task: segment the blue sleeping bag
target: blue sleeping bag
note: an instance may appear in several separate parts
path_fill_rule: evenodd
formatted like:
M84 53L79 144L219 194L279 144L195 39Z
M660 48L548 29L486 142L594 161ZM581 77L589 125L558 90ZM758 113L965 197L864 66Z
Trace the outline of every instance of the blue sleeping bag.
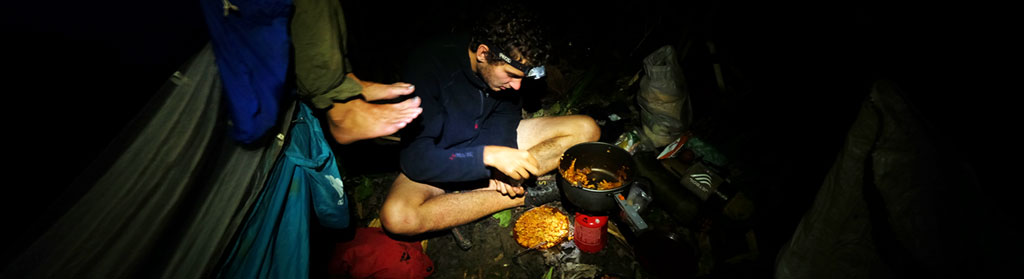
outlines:
M216 61L225 91L227 109L230 115L231 135L235 140L245 143L251 143L264 136L279 118L281 100L289 90L290 85L286 85L286 76L289 70L291 45L288 26L293 9L291 0L229 0L238 10L229 9L225 16L225 0L202 0L201 4L210 34Z

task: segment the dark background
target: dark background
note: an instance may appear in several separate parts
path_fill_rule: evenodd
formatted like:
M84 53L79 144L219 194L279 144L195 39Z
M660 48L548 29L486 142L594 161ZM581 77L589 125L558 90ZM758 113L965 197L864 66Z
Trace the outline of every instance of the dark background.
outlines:
M933 125L951 161L966 160L974 166L984 190L998 208L1013 212L1018 183L1008 180L1016 170L1019 153L1016 95L1021 95L1017 41L1021 33L1007 7L983 5L895 4L884 1L852 1L848 3L772 3L742 4L725 1L707 1L670 4L648 1L553 3L528 2L548 17L557 36L554 42L583 61L622 61L623 71L638 71L642 57L663 44L677 44L685 38L702 37L715 39L726 62L740 70L744 84L754 89L740 100L715 108L728 111L739 119L758 119L742 125L762 125L772 132L764 134L766 154L792 156L807 163L803 166L824 176L871 80L880 77L895 79ZM207 43L208 35L196 1L104 1L96 2L68 2L8 3L3 10L3 114L6 124L3 142L8 154L2 204L5 227L16 230L30 223L104 150L164 82L186 60ZM343 1L349 25L352 61L359 76L373 80L391 82L405 51L427 34L447 30L478 11L467 1L438 5L386 3L382 1ZM792 190L797 197L812 198L818 183Z

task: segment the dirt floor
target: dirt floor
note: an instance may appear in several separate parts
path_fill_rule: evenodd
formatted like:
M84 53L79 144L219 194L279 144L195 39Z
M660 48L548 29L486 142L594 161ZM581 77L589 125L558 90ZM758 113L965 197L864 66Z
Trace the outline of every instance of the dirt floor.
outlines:
M528 209L524 207L509 209L511 218L503 222L497 217L486 217L459 228L465 236L469 238L473 245L469 250L462 250L455 242L453 235L448 231L439 232L425 237L428 241L426 252L435 264L434 278L540 278L551 269L557 277L551 278L592 278L602 274L627 275L631 278L637 273L643 272L634 258L632 251L623 240L610 235L605 248L594 254L579 251L572 242L567 240L554 247L546 249L528 249L519 245L513 237L512 232L515 222ZM558 201L548 205L564 210L562 202ZM376 210L380 205L367 203L370 211ZM390 175L381 177L380 182L389 182ZM380 193L375 193L369 201L377 201ZM367 219L374 217L375 212L366 215ZM374 189L384 189L387 187L374 187Z
M552 248L542 249L528 249L519 245L513 237L512 232L515 222L528 209L524 207L509 209L511 218L504 222L495 216L483 218L459 228L471 241L473 245L469 250L463 250L457 244L449 230L422 236L427 240L426 253L435 264L434 278L541 278L550 270L555 278L599 278L603 275L609 275L613 278L647 278L651 277L636 259L633 249L621 233L608 233L605 247L596 253L588 253L580 251L571 240L566 240ZM357 212L361 212L360 225L369 227L377 215L386 190L397 173L372 176L361 176L351 181L347 181L346 185L371 185L367 188L356 187L355 192L365 189L372 191L369 195L361 194L365 199L355 203ZM612 223L610 231L614 232L629 228L620 222ZM568 213L561 200L547 204Z

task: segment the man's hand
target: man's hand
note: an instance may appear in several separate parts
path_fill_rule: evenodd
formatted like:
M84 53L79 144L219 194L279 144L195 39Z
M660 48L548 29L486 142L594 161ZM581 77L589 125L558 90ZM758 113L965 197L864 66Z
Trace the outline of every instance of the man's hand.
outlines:
M350 73L347 76L356 80L362 85L363 89L361 94L362 94L366 101L371 101L393 99L405 95L411 94L415 89L412 84L401 82L390 84L384 84L368 81L359 80L354 74Z
M535 175L539 173L539 165L536 159L528 151L502 146L496 146L490 145L484 147L483 160L485 165L492 167L508 176L511 180L522 180L530 177L531 173Z
M337 142L341 144L348 144L360 140L379 137L393 134L417 117L424 110L420 107L420 99L416 97L396 104L371 104L359 99L355 99L345 103L335 103L327 113L331 133Z
M524 188L520 186L514 186L507 183L501 180L497 179L490 179L488 189L493 189L499 192L512 198L525 194Z

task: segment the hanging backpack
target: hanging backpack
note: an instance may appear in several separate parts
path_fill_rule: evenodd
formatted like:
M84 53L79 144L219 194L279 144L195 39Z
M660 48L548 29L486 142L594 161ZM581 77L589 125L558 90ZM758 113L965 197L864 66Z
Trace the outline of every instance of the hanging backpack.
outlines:
M301 103L289 134L283 155L276 163L261 194L243 225L232 249L218 275L224 278L308 278L310 266L310 228L313 211L322 226L333 228L346 228L349 224L349 210L336 160L323 134L318 121L306 105Z

